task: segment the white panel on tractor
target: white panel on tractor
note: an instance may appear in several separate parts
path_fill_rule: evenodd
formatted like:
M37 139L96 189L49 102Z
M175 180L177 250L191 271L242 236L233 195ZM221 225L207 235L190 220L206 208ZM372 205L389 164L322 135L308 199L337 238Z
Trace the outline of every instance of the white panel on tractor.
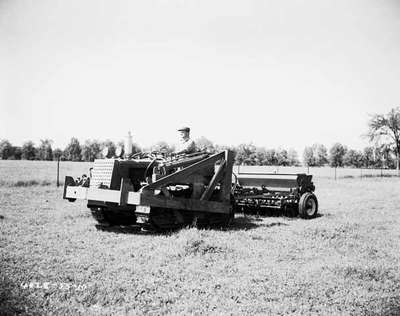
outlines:
M114 168L116 160L114 159L97 159L94 161L94 165L92 171L92 175L90 183L90 187L97 188L101 185L106 186L110 188Z

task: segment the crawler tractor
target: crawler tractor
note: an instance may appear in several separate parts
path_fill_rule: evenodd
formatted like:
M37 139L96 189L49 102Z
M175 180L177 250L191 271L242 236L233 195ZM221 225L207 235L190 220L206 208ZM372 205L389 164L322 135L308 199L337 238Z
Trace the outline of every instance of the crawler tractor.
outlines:
M128 159L115 158L95 160L89 176L76 180L69 176L65 178L63 198L72 202L78 199L85 199L95 219L101 224L120 225L137 225L147 229L162 231L171 230L190 225L201 227L226 226L233 220L235 211L245 211L260 208L297 208L301 217L308 218L315 217L318 209L318 201L313 193L314 186L309 175L301 174L294 175L262 174L233 174L232 170L234 161L233 152L227 150L212 155L204 152L167 159L157 153L139 153Z
M86 199L93 215L99 223L118 224L135 224L160 231L174 229L191 224L199 226L227 226L234 217L233 200L231 194L232 180L233 153L228 150L212 155L205 153L198 153L172 159L165 159L156 154L141 154L134 156L130 159L96 159L89 179L82 181L77 181L67 176L65 180L64 191L64 198L73 201L77 199Z

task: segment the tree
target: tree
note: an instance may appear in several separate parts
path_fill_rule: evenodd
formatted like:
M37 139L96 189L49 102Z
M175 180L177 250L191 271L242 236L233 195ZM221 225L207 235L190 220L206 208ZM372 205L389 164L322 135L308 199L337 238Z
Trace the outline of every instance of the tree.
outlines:
M267 150L266 151L266 165L271 165L275 166L278 165L278 158L277 151L274 149L269 149Z
M368 132L367 136L369 137L370 141L381 142L385 143L394 147L394 150L396 158L396 167L398 171L400 167L399 158L400 160L400 106L392 109L386 114L374 114L370 119L368 123Z
M82 147L82 159L86 161L95 161L93 160L100 157L101 149L101 144L99 141L95 140L86 140L84 145Z
M11 144L8 140L2 140L0 143L0 157L5 160L12 156L13 150L13 148Z
M335 167L341 167L343 166L343 162L344 154L345 156L347 150L346 147L339 143L335 143L331 148L329 152L329 160L330 166Z
M237 164L242 165L255 165L256 159L256 148L253 144L249 143L251 144L241 144L237 147L236 162Z
M328 163L328 156L327 149L324 145L316 143L312 146L315 159L315 162L316 166L322 166Z
M215 148L213 143L210 140L203 136L201 136L201 137L195 140L196 147L201 151L205 151L210 153L214 153L215 152Z
M377 147L376 150L375 154L377 155L379 163L379 167L382 168L396 168L396 163L395 159L392 158L393 149L390 145L386 144L382 144L382 145Z
M167 142L163 141L159 141L151 147L151 151L154 151L164 153L162 154L168 155L174 152L174 147L168 144Z
M256 165L266 165L268 163L266 159L266 149L262 147L257 147L256 150L255 155Z
M22 159L30 160L34 160L36 156L36 149L33 142L32 141L28 141L24 143L22 147Z
M53 157L56 161L57 160L60 158L60 160L63 154L63 151L61 149L57 148L53 150Z
M65 156L67 160L74 161L80 161L82 160L81 153L82 152L80 144L78 139L73 137L72 137L70 142L64 151L64 156Z
M115 156L116 146L114 142L110 140L107 140L102 143L102 146L103 150L106 146L108 149L108 157L113 157Z
M53 158L52 144L52 140L46 139L40 141L41 143L37 151L37 158L40 160L52 160Z
M328 157L327 150L325 146L321 144L316 143L311 146L312 147L307 147L304 149L303 156L303 160L305 165L308 166L321 166L325 165L328 161Z
M367 168L374 166L375 162L375 158L374 149L373 147L365 147L362 154L363 162L363 166Z
M306 166L316 166L316 160L314 155L314 151L312 147L306 146L303 152L303 161Z
M357 151L353 149L349 149L345 154L343 158L343 163L346 167L347 166L358 168L361 168L363 164L363 154L359 151Z
M277 153L277 164L280 166L288 166L289 164L288 154L287 150L283 149L284 150L278 150Z
M16 160L20 160L22 156L22 148L18 146L13 146L12 149L12 154L11 158Z
M297 151L292 148L291 147L288 151L288 162L290 166L298 166L299 164L298 156Z

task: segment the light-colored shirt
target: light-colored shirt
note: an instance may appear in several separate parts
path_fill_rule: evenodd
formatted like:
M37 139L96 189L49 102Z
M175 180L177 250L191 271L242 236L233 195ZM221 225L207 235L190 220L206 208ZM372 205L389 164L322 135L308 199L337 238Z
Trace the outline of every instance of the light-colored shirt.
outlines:
M185 139L181 139L178 145L178 147L176 151L177 154L190 154L195 152L196 150L196 146L194 141L189 138Z

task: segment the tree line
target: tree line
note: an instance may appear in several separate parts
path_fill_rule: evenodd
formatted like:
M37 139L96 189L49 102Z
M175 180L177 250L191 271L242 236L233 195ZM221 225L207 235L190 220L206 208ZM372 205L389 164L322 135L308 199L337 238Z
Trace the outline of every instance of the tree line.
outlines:
M63 149L58 148L52 149L53 141L49 139L40 140L40 144L37 146L31 141L25 142L21 147L12 145L8 140L0 140L0 159L27 160L55 160L59 159L71 161L92 161L97 158L102 158L102 151L106 146L108 149L108 154L110 157L114 156L117 148L117 146L123 146L123 142L115 143L110 140L103 141L93 140L86 140L82 145L77 138L72 137L68 145ZM134 152L138 152L141 150L135 143L133 147Z
M328 149L323 145L318 143L305 147L302 157L303 166L319 167L328 165L332 167L381 168L399 168L400 146L400 107L396 107L386 114L373 114L368 122L368 131L365 136L373 144L361 150L352 149L340 143L335 143ZM73 137L64 149L52 148L53 141L49 139L43 139L37 147L32 141L25 142L21 147L12 145L8 140L0 140L0 159L48 160L91 161L97 158L102 158L103 148L108 147L108 157L113 157L118 147L124 148L123 141L116 143L110 140L101 141L95 140L86 140L82 145L77 138ZM232 150L235 154L235 163L239 165L250 165L299 166L301 162L295 149L268 149L249 143L236 146L227 146L214 144L204 136L195 140L198 150L212 153L227 149ZM143 151L157 151L168 155L174 152L174 146L164 141L161 141L148 148L141 148L138 144L133 144L132 153Z
M313 167L314 166L318 167L328 165L332 167L343 167L366 168L396 168L396 160L391 150L386 146L368 146L361 150L352 149L340 143L335 143L330 147L329 152L323 144L315 144L304 149L303 158L304 165Z
M73 137L64 149L56 148L52 148L53 141L49 139L41 140L37 147L32 141L27 141L20 147L14 146L7 140L0 141L0 157L3 159L46 160L55 160L59 159L71 161L92 161L97 158L103 158L102 151L104 147L108 147L108 157L114 157L118 146L124 147L123 141L116 143L110 140L103 141L93 140L87 140L81 144L77 138ZM323 144L315 144L305 147L302 158L303 165L313 167L319 167L328 165L334 167L395 168L396 163L391 150L388 146L371 147L367 147L363 150L350 149L340 143L336 143L328 150ZM300 166L301 164L298 154L295 149L267 149L263 147L258 147L251 143L243 144L236 146L227 146L214 144L205 137L201 137L195 141L197 146L200 151L206 151L212 153L227 149L232 150L235 154L235 163L239 165L280 166ZM163 141L161 141L148 148L142 148L136 144L133 145L133 153L144 151L155 151L167 154L174 152L174 146Z

